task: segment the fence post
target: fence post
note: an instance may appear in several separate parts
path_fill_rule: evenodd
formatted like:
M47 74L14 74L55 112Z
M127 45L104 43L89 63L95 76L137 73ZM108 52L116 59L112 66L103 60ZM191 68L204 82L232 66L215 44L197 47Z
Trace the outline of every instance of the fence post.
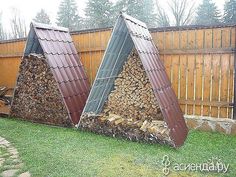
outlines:
M235 30L234 43L235 43L234 50L234 96L233 111L233 119L236 120L236 28L235 26Z

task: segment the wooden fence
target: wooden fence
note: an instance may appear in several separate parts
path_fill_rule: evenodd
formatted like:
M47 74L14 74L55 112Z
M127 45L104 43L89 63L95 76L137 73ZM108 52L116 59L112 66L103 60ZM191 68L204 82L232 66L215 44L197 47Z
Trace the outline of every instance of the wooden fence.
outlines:
M196 115L214 117L229 118L233 118L234 86L235 35L236 26L218 26L216 27L199 27L173 28L175 27L166 28L150 29L154 40L159 49L161 58L164 63L168 75L172 83L172 86L179 100L183 112L187 115ZM111 29L98 29L88 31L72 32L72 37L82 60L91 83L92 83L95 76L111 33ZM9 41L0 42L0 86L3 85L10 87L14 87L21 58L25 44L25 39Z

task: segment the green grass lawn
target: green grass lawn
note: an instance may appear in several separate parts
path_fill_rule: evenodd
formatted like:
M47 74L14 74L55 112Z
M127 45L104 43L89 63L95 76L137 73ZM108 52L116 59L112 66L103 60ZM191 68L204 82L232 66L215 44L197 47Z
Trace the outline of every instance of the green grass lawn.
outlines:
M221 158L222 162L230 164L229 171L225 174L208 173L183 171L178 173L172 169L169 176L229 176L236 177L236 136L228 136L217 133L208 133L195 131L191 131L184 146L176 150L170 147L161 145L154 145L132 142L124 140L107 137L86 132L79 131L74 129L55 127L30 123L23 121L0 118L0 135L10 141L18 150L22 159L25 164L24 168L30 171L32 175L41 177L50 176L60 177L61 176L69 177L80 176L136 176L163 176L162 169L162 159L164 155L168 155L172 163L201 163L206 162L209 158L216 157Z

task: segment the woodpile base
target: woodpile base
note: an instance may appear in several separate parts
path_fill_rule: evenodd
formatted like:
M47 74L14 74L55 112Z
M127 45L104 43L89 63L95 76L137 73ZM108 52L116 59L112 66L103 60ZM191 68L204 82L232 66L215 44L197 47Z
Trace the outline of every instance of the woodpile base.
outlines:
M145 121L139 121L133 122L125 119L117 115L112 115L105 117L107 116L102 115L98 116L99 115L84 114L81 118L81 122L79 126L79 128L83 130L114 137L119 137L133 141L135 141L151 143L167 144L171 146L175 146L170 138L169 133L170 131L164 121L151 121L153 122Z
M21 63L20 68L19 75L16 86L13 100L11 108L10 116L23 119L41 123L56 125L65 126L72 126L72 123L70 119L66 108L56 82L44 56L40 55L33 54L28 57L24 57Z
M114 90L110 94L104 106L102 113L96 116L94 113L84 113L81 118L80 125L79 125L81 129L90 131L115 137L122 137L134 141L143 141L153 143L162 143L173 145L173 143L170 137L170 131L168 127L164 121L163 122L163 117L152 89L151 85L144 69L141 61L136 51L132 51L123 67L123 69L116 79L114 83Z

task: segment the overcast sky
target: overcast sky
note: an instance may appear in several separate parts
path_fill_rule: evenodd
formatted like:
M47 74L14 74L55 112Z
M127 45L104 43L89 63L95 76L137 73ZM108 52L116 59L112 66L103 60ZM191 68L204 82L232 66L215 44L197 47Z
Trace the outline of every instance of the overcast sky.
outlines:
M57 14L59 4L61 0L0 0L0 12L2 12L2 19L5 29L10 29L9 18L10 20L12 8L17 8L25 19L27 27L29 27L30 22L35 16L38 11L42 8L46 10L53 22L55 22L55 21ZM79 14L83 16L83 9L85 8L87 0L76 0L78 8ZM225 0L213 0L221 10L223 9L223 5ZM165 1L161 0L159 0L164 7L165 5ZM203 1L201 0L197 0L197 3L201 3Z

